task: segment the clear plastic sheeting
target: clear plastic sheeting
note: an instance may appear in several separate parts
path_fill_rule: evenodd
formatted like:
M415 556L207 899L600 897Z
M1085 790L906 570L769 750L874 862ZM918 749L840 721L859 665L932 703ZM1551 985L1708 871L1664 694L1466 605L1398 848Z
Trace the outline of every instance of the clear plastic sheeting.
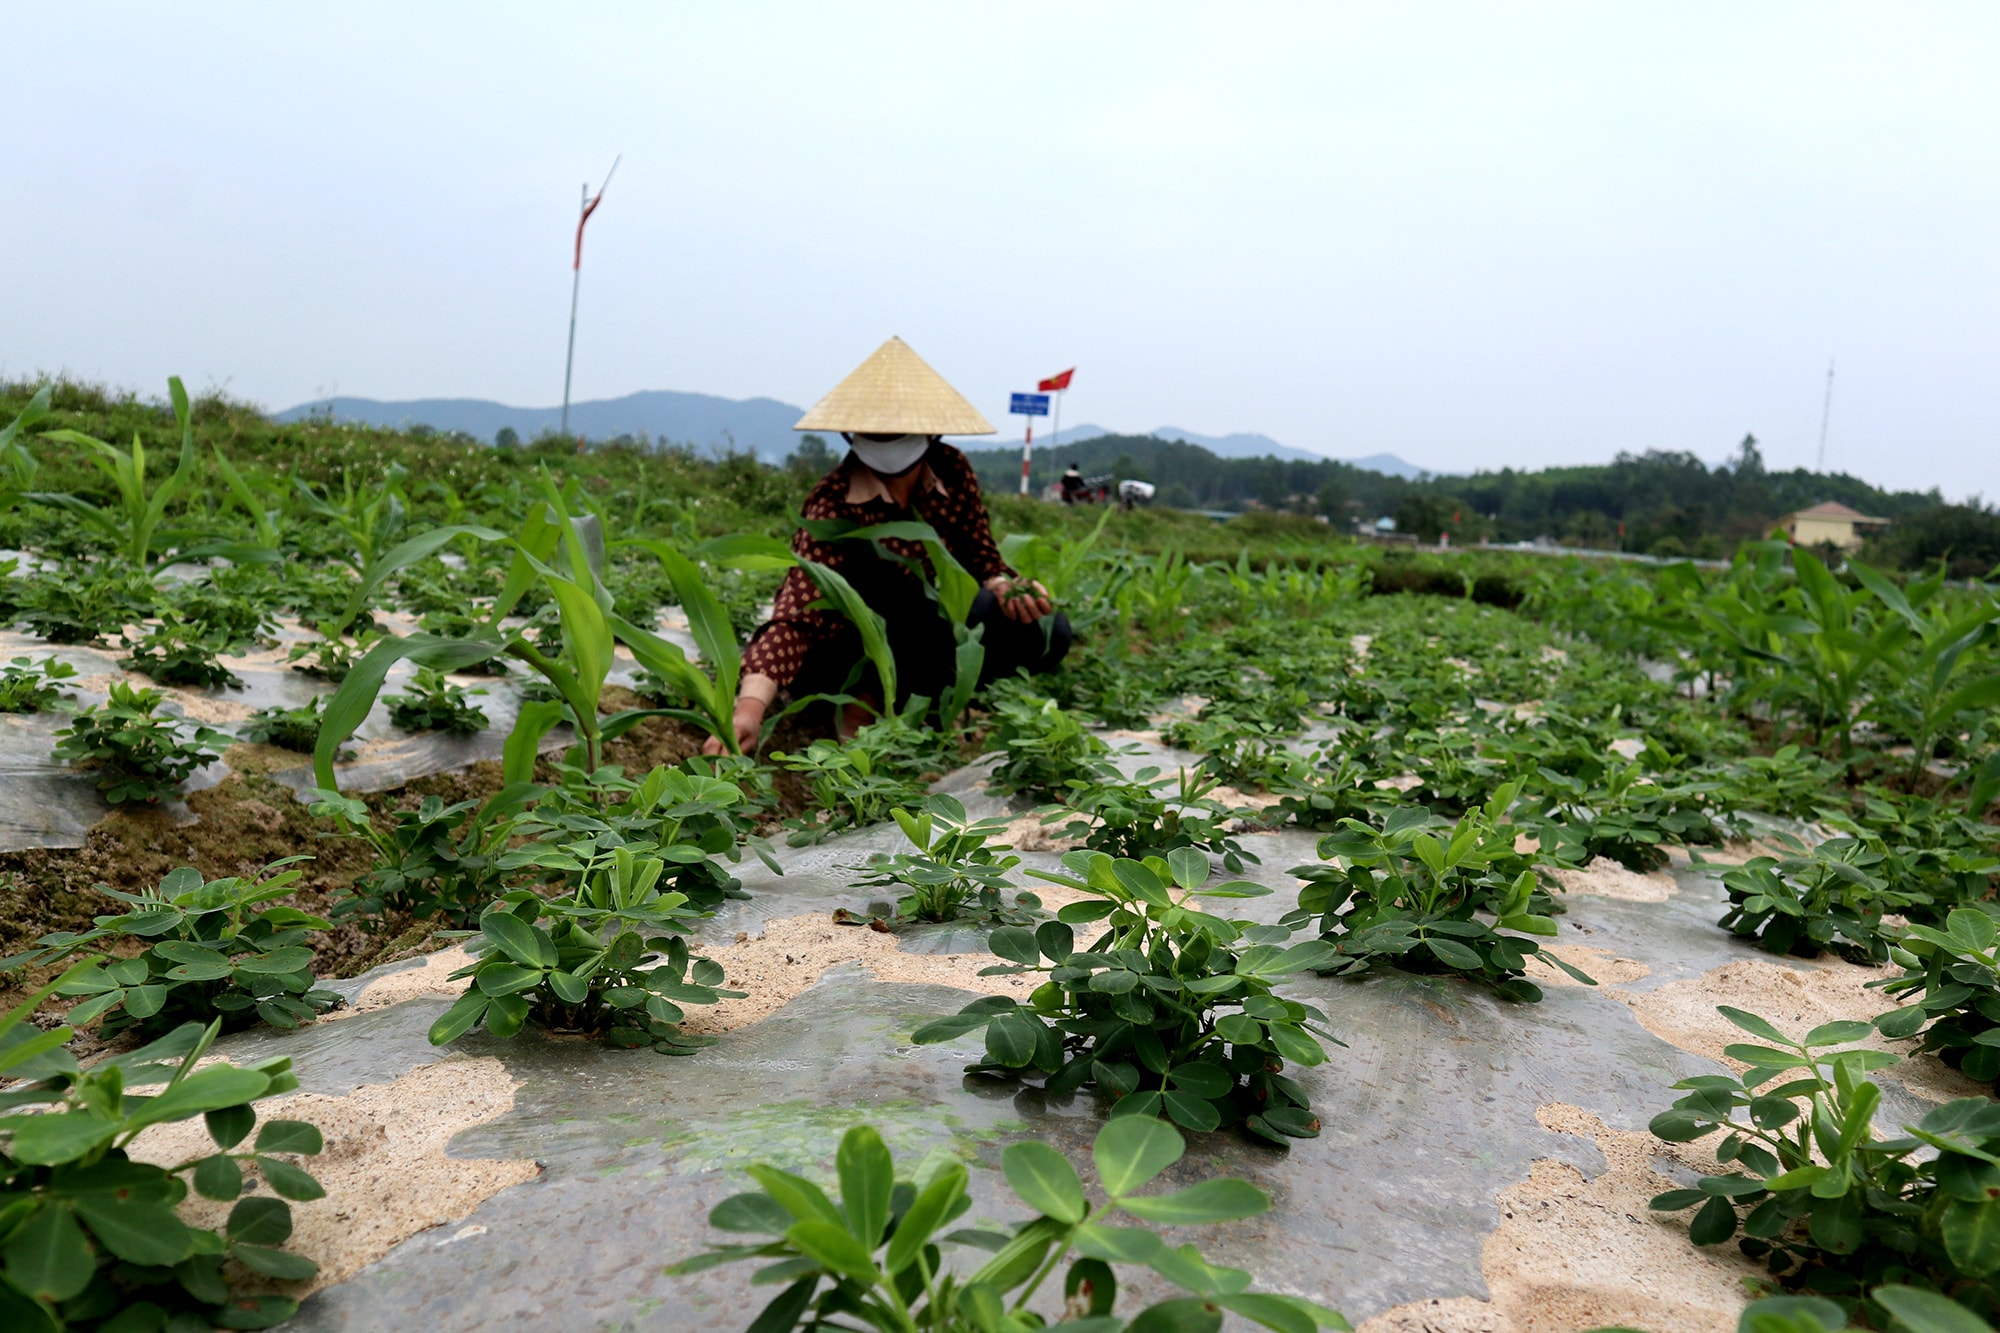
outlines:
M506 1042L475 1033L441 1052L422 1037L449 1000L435 995L290 1033L256 1031L225 1039L220 1049L238 1060L292 1055L306 1090L338 1096L444 1058L495 1057L521 1085L513 1110L452 1140L452 1157L539 1160L543 1176L495 1195L454 1225L408 1239L354 1276L310 1297L290 1327L308 1330L419 1326L440 1333L508 1326L735 1332L771 1293L749 1285L750 1265L669 1279L663 1264L703 1247L707 1209L746 1186L744 1167L763 1161L823 1179L842 1131L856 1123L877 1125L906 1169L935 1147L973 1165L974 1217L1016 1215L993 1167L1005 1145L1032 1137L1084 1162L1104 1109L1092 1096L1051 1097L1031 1087L962 1074L981 1049L977 1034L942 1046L911 1046L910 1031L972 998L946 986L883 982L842 964L778 1012L683 1060L530 1032ZM1212 1261L1251 1268L1262 1287L1311 1296L1359 1320L1408 1301L1487 1295L1481 1249L1502 1219L1496 1197L1550 1158L1594 1178L1606 1163L1591 1141L1545 1128L1536 1113L1553 1102L1574 1105L1625 1131L1642 1129L1675 1080L1716 1067L1653 1036L1604 988L1552 987L1541 1004L1513 1004L1449 979L1387 975L1358 982L1302 977L1285 992L1325 1008L1341 1041L1323 1067L1290 1071L1310 1090L1323 1133L1279 1153L1230 1134L1193 1136L1173 1184L1233 1173L1272 1191L1282 1206L1249 1221L1187 1233ZM1756 954L1712 926L1722 895L1713 878L1684 869L1667 904L1577 898L1565 928L1650 967L1641 990ZM773 917L827 909L858 896L850 877L868 849L892 845L879 829L784 854L793 874L755 887ZM1283 870L1310 839L1304 834L1249 834L1243 841L1264 860L1249 877L1296 889ZM907 952L978 948L978 931L951 926L905 942ZM1171 1294L1142 1269L1129 1270L1134 1305ZM1289 893L1235 907L1283 911Z
M68 698L63 711L0 715L0 851L82 846L87 831L109 811L90 773L67 767L52 756L57 732L69 726L75 709L105 703L111 685L119 681L162 690L165 710L237 738L254 712L269 707L293 708L337 690L337 684L290 668L285 649L311 637L293 626L280 630L279 645L219 659L244 682L241 688L167 687L117 665L123 650L96 646L55 646L29 635L0 630L0 660L55 657L74 667L78 675L62 684ZM421 776L499 759L519 709L527 679L519 670L508 676L450 675L451 682L485 693L471 700L491 720L487 729L468 736L406 732L389 721L388 697L406 688L416 669L401 661L392 668L377 704L345 749L352 756L335 765L342 791L386 791ZM310 757L262 745L253 750L232 748L194 773L183 786L183 793L214 786L242 766L301 792L315 785ZM609 676L613 684L632 685L637 665L622 655ZM572 741L568 728L558 728L542 741L544 752L562 749ZM184 805L174 801L167 808L191 819Z

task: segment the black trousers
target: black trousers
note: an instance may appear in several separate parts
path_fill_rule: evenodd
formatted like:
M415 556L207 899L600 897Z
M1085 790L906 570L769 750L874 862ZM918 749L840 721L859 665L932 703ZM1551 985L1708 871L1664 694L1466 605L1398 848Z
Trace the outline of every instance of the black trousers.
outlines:
M918 694L935 701L950 689L956 677L956 637L937 606L911 578L858 561L847 577L882 619L898 676L897 708ZM979 686L1023 672L1037 674L1054 669L1068 652L1073 632L1065 614L1059 611L1025 624L1003 614L998 597L982 588L968 612L967 627L981 627L985 656ZM873 667L866 661L858 629L845 623L839 633L810 650L790 690L795 697L814 693L881 692Z

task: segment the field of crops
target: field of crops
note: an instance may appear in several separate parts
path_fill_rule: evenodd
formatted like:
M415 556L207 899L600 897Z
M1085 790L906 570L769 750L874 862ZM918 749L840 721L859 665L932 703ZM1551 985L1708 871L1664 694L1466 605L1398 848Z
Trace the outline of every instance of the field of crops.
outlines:
M282 428L174 384L170 410L77 389L0 388L0 984L0 1327L143 1332L221 1327L1099 1330L1694 1330L1981 1329L2000 1312L2000 596L1991 584L1898 578L1757 542L1720 570L1465 555L1385 560L1302 522L991 505L1007 562L1047 587L1078 633L1061 670L979 689L975 639L951 688L835 738L822 700L775 711L754 754L739 753L731 723L744 641L794 557L788 517L812 477L674 452L509 450L308 423ZM851 620L885 683L897 669L876 616L834 569L802 563L827 604ZM933 542L928 577L942 614L961 623L977 585Z

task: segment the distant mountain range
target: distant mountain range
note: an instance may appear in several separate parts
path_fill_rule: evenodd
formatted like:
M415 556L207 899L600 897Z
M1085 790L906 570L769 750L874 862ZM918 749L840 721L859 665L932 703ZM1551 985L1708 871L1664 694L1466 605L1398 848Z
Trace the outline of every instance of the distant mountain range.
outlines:
M593 441L628 436L718 450L733 448L751 451L766 462L779 462L795 449L800 436L791 429L805 409L768 398L734 400L707 394L670 391L645 391L613 399L571 403L569 429ZM459 432L490 443L503 428L511 428L523 442L556 430L561 418L560 407L520 408L480 399L430 399L386 401L355 397L337 397L304 403L275 414L274 420L288 422L319 414L338 420L398 429L425 425L442 432ZM1271 457L1314 461L1327 456L1280 443L1263 434L1239 433L1216 437L1164 425L1149 433L1157 437L1199 445L1224 458ZM1421 476L1424 470L1386 452L1350 461L1354 466L1406 478ZM1058 437L1037 438L1037 447L1055 447L1116 432L1088 423L1063 429ZM963 442L970 447L1000 447L1005 436Z

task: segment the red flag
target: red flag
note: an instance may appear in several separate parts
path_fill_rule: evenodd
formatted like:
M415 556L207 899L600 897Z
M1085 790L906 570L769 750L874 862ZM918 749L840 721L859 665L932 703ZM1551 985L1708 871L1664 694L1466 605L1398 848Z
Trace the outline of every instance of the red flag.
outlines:
M581 213L575 239L575 252L572 270L580 270L581 252L585 224L602 201L604 191L600 190L599 194L590 200Z
M1074 373L1074 367L1051 377L1039 381L1037 387L1038 392L1050 392L1066 390L1070 385L1071 379Z

